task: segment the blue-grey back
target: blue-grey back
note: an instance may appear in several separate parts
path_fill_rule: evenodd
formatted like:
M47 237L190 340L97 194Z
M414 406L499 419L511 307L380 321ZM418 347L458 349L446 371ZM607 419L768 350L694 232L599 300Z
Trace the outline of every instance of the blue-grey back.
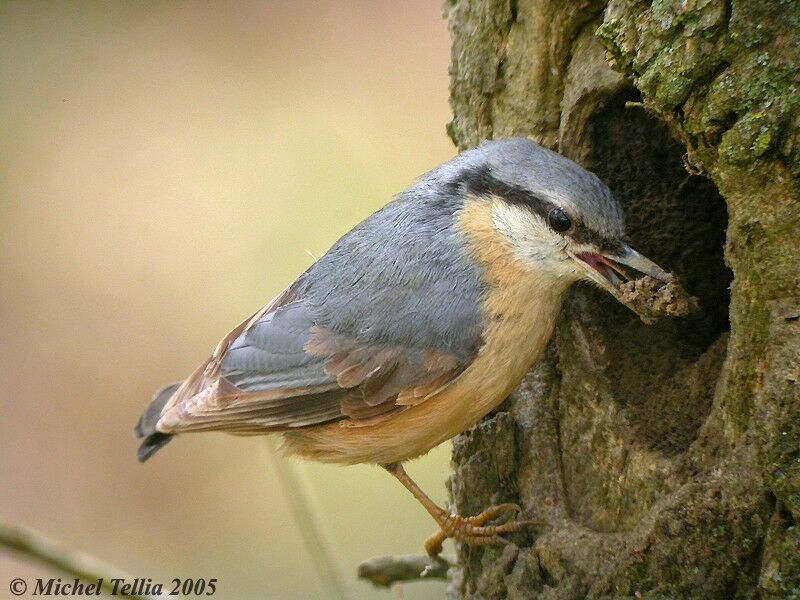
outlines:
M447 352L465 359L473 354L480 338L482 288L480 267L466 256L463 237L457 229L454 215L463 205L463 199L445 186L434 184L443 173L434 171L342 237L303 277L298 293L306 302L320 324L340 334L347 335L367 344L394 344Z

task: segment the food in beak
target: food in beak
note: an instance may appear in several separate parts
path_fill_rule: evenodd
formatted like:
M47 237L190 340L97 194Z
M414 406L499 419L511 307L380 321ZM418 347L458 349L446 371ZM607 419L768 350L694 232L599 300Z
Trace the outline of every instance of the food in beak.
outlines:
M687 315L697 310L699 306L697 298L690 295L682 288L674 278L670 281L665 283L649 275L645 275L637 279L626 281L617 286L620 293L619 299L624 304L636 312L644 323L650 324L660 317L665 316L674 317Z
M664 271L654 263L631 248L626 247L620 256L607 256L595 253L582 253L575 256L588 267L589 277L598 283L639 316L647 324L653 323L657 318L667 316L671 317L684 316L698 309L698 300L684 290L674 276Z

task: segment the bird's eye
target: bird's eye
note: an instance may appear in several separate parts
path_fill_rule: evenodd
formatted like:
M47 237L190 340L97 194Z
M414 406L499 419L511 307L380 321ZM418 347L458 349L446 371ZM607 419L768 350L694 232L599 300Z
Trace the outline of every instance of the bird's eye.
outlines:
M555 232L564 232L570 229L572 225L571 221L565 211L559 208L553 208L548 215L548 224Z

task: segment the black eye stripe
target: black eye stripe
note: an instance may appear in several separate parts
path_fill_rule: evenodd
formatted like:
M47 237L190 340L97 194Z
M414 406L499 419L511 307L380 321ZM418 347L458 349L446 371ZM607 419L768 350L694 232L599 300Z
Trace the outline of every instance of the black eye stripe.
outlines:
M513 204L527 207L542 218L548 225L552 227L548 218L552 210L563 210L555 204L520 187L507 184L499 180L492 175L487 165L479 168L466 170L460 176L449 183L454 194L466 192L480 197L498 196ZM587 228L580 220L566 214L571 224L566 235L579 244L588 244L598 246L617 246L619 242L614 242L606 239L600 234Z
M524 206L532 210L546 221L549 213L554 209L558 207L552 203L522 188L504 183L493 176L487 166L465 171L461 177L452 183L457 186L464 185L468 193L479 196L498 196L513 204Z
M585 227L582 223L579 222L574 224L573 230L568 235L577 243L591 245L608 249L617 248L621 247L619 242L605 238L598 233Z

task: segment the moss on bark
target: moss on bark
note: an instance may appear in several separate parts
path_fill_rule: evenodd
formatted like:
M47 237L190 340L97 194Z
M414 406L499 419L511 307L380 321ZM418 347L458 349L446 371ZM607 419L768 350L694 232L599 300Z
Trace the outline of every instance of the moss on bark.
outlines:
M625 205L633 243L680 276L702 301L698 317L647 327L592 289L574 290L549 351L502 409L456 440L450 486L454 507L465 515L495 501L519 500L530 518L544 519L549 526L518 537L506 548L459 549L464 567L449 595L462 598L800 598L800 555L797 524L800 508L800 142L800 5L790 1L620 0L566 3L553 0L456 0L447 5L453 48L450 134L461 149L486 138L525 135L580 161L607 181ZM641 101L647 111L627 103Z

